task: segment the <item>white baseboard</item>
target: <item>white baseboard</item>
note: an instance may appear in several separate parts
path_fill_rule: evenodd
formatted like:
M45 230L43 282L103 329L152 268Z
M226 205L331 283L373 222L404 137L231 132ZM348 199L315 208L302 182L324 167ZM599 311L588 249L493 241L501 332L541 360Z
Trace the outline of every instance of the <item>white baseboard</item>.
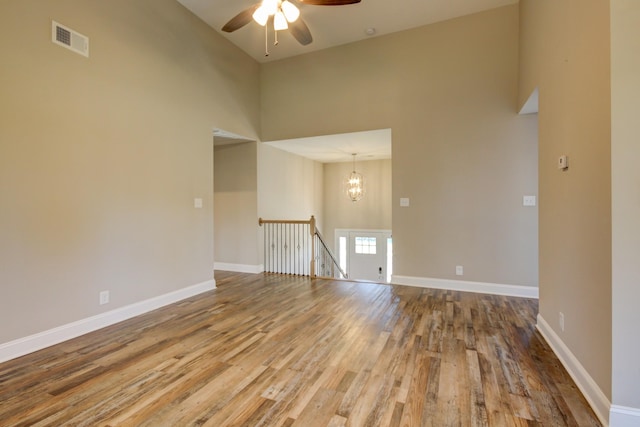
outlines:
M539 295L538 287L512 285L465 281L430 278L417 277L393 275L391 283L395 284L419 287L441 289L470 292L510 296L530 298L538 299Z
M214 262L214 270L230 271L234 272L247 273L251 273L256 274L264 272L264 267L262 264L256 265L239 264L219 262Z
M62 342L134 317L193 296L216 288L216 283L214 279L204 282L116 309L25 337L8 342L0 344L0 363L31 353Z
M616 405L612 405L610 410L609 427L636 427L640 426L640 409L636 408L627 407Z
M609 425L608 421L611 404L609 400L587 371L555 332L540 314L538 314L536 327L563 365L591 406L600 421L605 427ZM622 426L633 425L638 426L638 424L621 424ZM611 427L619 427L611 423Z

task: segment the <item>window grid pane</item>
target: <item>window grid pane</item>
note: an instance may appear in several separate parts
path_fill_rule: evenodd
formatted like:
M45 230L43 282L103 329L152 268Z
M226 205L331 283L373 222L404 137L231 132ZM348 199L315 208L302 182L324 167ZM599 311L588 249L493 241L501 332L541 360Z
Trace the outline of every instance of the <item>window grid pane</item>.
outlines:
M355 237L355 254L376 254L376 237Z

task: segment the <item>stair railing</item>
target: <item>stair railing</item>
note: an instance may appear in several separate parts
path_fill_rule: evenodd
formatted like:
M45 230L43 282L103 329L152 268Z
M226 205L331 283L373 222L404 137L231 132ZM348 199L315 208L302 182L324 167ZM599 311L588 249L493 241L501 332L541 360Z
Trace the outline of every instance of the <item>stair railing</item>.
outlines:
M264 227L264 263L265 271L268 272L316 277L347 278L346 274L341 268L335 256L326 243L316 226L315 217L311 216L310 220L265 220L259 217L259 225Z
M346 279L347 276L340 266L335 256L326 243L319 230L316 228L314 235L314 250L316 257L316 263L315 267L317 276L322 277L339 278Z

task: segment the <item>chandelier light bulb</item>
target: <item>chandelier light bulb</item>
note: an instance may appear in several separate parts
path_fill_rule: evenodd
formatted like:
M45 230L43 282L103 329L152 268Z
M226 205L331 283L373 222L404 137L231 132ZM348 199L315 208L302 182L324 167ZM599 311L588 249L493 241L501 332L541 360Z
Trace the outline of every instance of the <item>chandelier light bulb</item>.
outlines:
M353 156L353 170L349 176L347 176L344 182L344 190L348 198L353 202L358 201L362 199L365 193L365 183L364 176L356 171L355 164L355 158L356 154L352 154Z
M347 195L349 199L354 202L363 198L364 192L363 180L362 175L354 171L353 171L349 177L347 183Z

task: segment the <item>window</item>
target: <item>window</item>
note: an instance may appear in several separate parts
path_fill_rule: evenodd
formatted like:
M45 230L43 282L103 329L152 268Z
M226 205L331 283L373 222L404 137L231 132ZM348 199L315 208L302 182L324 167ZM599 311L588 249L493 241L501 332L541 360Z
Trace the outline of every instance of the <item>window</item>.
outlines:
M387 273L386 282L391 283L392 274L393 260L393 250L392 237L388 237L387 240Z
M376 237L355 237L355 254L376 254Z
M347 270L347 237L343 236L339 236L339 263L342 270L346 272Z

